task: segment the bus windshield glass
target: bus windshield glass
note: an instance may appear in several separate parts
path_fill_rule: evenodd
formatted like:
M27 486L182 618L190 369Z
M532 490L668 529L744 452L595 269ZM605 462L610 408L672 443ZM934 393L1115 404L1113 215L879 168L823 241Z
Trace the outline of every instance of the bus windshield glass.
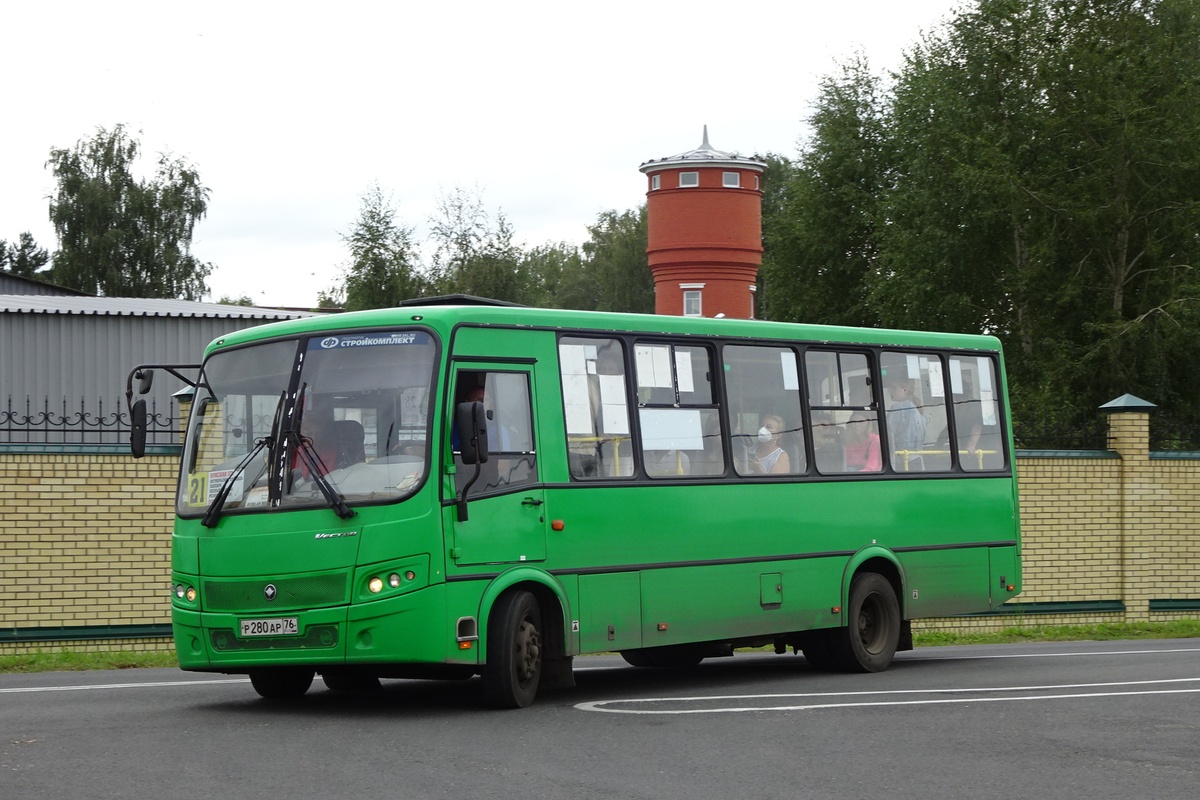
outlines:
M435 339L426 331L386 331L345 334L321 334L310 338L279 340L215 353L205 363L193 402L176 505L182 517L203 514L216 500L220 513L326 506L329 488L349 505L395 501L415 493L427 473L428 427L436 351Z

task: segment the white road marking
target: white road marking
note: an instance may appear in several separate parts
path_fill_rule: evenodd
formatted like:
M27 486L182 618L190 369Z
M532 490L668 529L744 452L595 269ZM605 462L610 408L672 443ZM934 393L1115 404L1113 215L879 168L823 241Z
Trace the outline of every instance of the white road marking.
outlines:
M732 695L614 699L576 704L578 710L612 713L650 715L667 715L777 711L801 711L840 708L959 704L982 702L999 702L1053 700L1142 695L1200 693L1200 686L1181 688L1147 688L1176 684L1200 684L1200 677L1162 680L1031 686L955 688L848 692ZM888 699L773 705L738 705L691 708L668 708L646 709L612 707L652 704L672 705L794 698L910 697L916 695L971 695L966 697L918 699ZM1124 686L1147 687L1121 691L1094 691ZM993 695L1016 692L1041 692L1045 693L1008 696ZM1093 690L1064 693L1067 690Z
M242 683L247 682L249 678L237 678L235 679L214 679L204 680L109 684L30 687L0 688L0 693L25 693L74 691L116 689L128 689L151 688L173 686L186 686Z
M910 651L916 657L909 660L974 660L1028 658L1070 657L1085 656L1134 655L1181 653L1189 653L1200 652L1200 648L1171 648L1167 649L1094 651L1041 653L991 654L977 655L934 655L922 656L916 651Z

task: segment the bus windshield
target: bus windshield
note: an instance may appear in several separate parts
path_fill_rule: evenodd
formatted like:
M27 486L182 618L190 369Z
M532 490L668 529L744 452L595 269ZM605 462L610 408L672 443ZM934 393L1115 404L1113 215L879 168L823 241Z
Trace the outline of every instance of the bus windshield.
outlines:
M257 511L330 505L328 488L349 505L395 501L415 493L427 472L431 391L437 347L434 338L426 331L386 331L279 340L215 353L204 364L193 403L176 503L180 516L199 516L217 500L220 512Z

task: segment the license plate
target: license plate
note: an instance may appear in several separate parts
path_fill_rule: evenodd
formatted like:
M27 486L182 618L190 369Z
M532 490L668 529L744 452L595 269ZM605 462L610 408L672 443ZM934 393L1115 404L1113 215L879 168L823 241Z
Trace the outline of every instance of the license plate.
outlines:
M241 637L293 635L298 634L298 618L274 618L272 619L240 620Z

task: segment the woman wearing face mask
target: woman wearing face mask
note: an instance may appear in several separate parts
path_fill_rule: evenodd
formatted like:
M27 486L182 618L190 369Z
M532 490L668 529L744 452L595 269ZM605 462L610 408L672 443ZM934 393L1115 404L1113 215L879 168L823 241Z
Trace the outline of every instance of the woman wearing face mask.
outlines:
M759 474L778 474L790 472L790 460L788 455L779 444L784 425L782 418L776 415L768 414L762 418L762 426L758 432L756 445L750 456L750 466L752 471Z

